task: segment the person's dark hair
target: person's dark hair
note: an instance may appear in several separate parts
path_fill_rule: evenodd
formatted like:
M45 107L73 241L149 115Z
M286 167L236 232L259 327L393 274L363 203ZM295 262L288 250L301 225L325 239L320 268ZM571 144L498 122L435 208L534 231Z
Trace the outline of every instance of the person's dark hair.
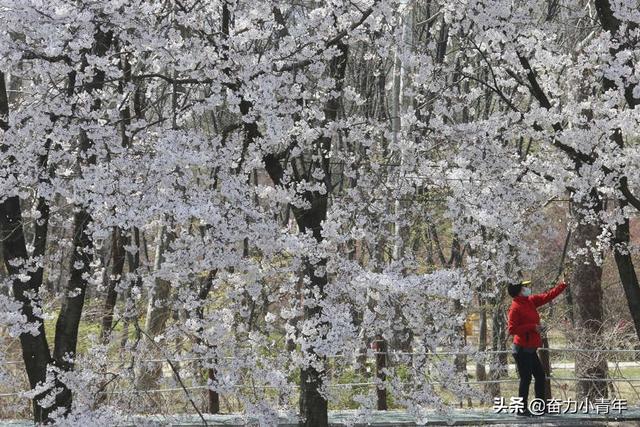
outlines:
M522 284L520 283L510 283L508 286L508 291L509 295L513 298L520 294L522 288Z

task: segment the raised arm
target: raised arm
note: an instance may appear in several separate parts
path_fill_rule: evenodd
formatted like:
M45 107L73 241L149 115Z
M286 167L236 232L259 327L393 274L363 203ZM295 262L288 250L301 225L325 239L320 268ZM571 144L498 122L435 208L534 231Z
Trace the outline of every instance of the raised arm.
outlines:
M565 282L560 282L553 288L543 293L532 295L528 299L533 302L536 307L541 306L551 301L559 295L567 286Z

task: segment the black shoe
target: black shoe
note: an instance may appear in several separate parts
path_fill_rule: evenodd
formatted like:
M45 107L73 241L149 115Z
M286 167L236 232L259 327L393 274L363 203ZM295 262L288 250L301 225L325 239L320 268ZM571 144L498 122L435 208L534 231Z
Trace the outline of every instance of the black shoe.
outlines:
M521 416L528 417L532 417L536 416L532 413L527 409L528 410L524 410L516 412L516 415Z

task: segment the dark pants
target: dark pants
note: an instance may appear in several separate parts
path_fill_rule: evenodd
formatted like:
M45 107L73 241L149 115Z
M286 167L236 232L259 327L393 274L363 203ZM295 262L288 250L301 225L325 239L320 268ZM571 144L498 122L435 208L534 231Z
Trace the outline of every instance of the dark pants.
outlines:
M535 384L534 386L536 398L544 399L545 395L545 373L537 354L537 352L528 352L521 349L516 353L513 353L520 378L519 389L519 396L523 398L524 408L528 409L528 394L532 376L535 378Z

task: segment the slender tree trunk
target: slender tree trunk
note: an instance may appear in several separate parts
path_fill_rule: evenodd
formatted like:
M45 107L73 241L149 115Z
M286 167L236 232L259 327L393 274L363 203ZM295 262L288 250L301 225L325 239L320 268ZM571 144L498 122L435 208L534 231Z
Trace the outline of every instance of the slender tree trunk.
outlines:
M551 377L551 370L550 355L548 350L550 346L549 345L548 338L545 333L542 337L542 349L544 350L538 352L539 358L545 374L545 401L552 398L550 375Z
M142 279L139 271L140 265L140 254L142 250L141 245L140 232L137 227L133 227L133 229L129 239L129 244L134 246L139 249L133 254L125 251L125 255L127 259L129 273L134 275L135 279L134 287L142 288ZM124 307L123 314L123 325L120 343L120 347L124 352L129 336L129 330L130 320L132 317L128 307L128 302L130 295L131 286L129 286L122 291L122 302ZM146 253L146 241L143 245Z
M454 361L455 371L459 374L463 376L465 382L469 381L468 380L467 361L467 354L455 354ZM464 322L456 326L457 333L455 337L459 344L460 345L465 346L467 342L467 336L466 331L465 324ZM462 308L460 302L456 300L453 302L454 306L454 313L458 314L462 312ZM463 400L460 400L459 403L460 408L464 407Z
M217 270L211 270L208 275L200 280L198 295L198 299L200 304L195 313L199 325L204 325L204 312L207 298L212 287L213 281L217 273ZM207 413L214 414L218 414L220 411L220 395L215 391L208 389L207 392ZM216 381L216 373L214 367L210 367L206 369L208 381L212 383ZM197 342L199 346L207 345L210 349L215 347L210 343L205 343L200 334L197 338ZM199 334L203 333L203 328L199 328ZM204 230L201 228L201 234L204 235ZM215 364L216 360L213 361Z
M171 314L171 310L167 303L171 289L171 285L168 281L158 278L155 283L150 295L147 309L147 313L144 328L148 339L152 339L164 332L167 321ZM141 389L149 389L155 387L162 372L162 363L152 363L140 372L137 385ZM164 252L172 239L173 234L167 231L166 226L162 225L158 232L158 241L154 263L154 270L159 271L164 261Z
M487 348L487 316L486 309L483 305L483 302L480 302L481 309L479 317L480 317L478 337L478 351L481 353L485 352ZM487 376L484 358L481 363L476 363L476 378L478 381L482 381L486 380Z
M101 335L101 339L104 344L108 342L112 327L114 310L118 294L117 287L120 282L123 273L125 260L124 237L119 227L114 227L112 235L111 268L111 272L104 304L104 312L102 320Z
M112 245L111 276L109 280L104 306L104 312L102 321L101 338L104 343L108 342L111 330L113 326L113 315L118 295L117 288L123 273L126 255L124 250L125 240L122 231L119 227L114 227L112 235ZM120 117L119 130L122 147L126 149L130 147L130 139L127 133L127 129L131 121L131 112L128 102L125 107L120 111ZM118 91L122 96L125 91L125 85L131 82L131 67L127 55L121 51L120 60L120 69L122 70L124 79L118 83ZM115 45L119 49L120 42ZM129 271L132 267L130 262Z
M568 312L569 320L571 324L572 327L575 327L574 311L573 294L570 289L571 288L567 288L565 291L566 297L566 302L569 310Z
M8 94L6 88L5 76L4 72L0 71L0 130L6 132L9 128L9 101ZM3 151L6 151L4 144L1 146Z
M85 209L80 209L74 216L74 231L73 252L70 263L70 277L63 295L61 309L56 324L54 355L55 364L64 371L69 371L73 370L77 344L79 325L83 308L87 283L87 277L90 272L90 265L93 259L92 252L93 248L92 241L88 233L88 225L91 219ZM72 400L71 391L65 386L56 398L56 407L63 408L68 412L71 408Z
M376 362L376 376L378 380L382 382L386 381L386 375L384 371L387 366L387 362L388 354L387 356L388 346L386 340L379 334L375 339L375 346L376 354L375 358ZM388 408L386 387L381 388L377 386L376 394L377 392L377 410L387 410Z
M218 392L209 389L207 395L208 399L207 400L207 412L211 414L220 414L220 397ZM212 383L216 381L216 376L215 371L212 367L207 370L208 381Z
M506 330L504 316L504 307L500 304L494 304L492 319L492 345L491 349L493 352L500 351L505 349ZM502 354L492 353L490 358L489 377L490 380L499 380L505 377L508 367L506 358ZM489 383L486 388L487 393L492 397L501 396L501 390L500 383Z

